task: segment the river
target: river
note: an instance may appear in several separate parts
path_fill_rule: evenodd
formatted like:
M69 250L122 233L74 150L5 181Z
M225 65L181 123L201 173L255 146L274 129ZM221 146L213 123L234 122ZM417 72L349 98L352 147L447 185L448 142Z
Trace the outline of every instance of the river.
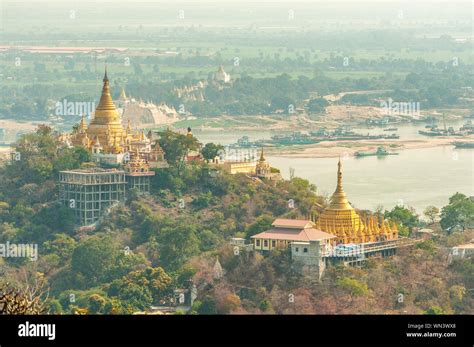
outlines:
M458 192L468 195L474 195L474 149L456 149L452 146L438 146L440 147L403 150L397 156L357 158L353 157L343 157L343 176L344 188L350 201L354 207L373 210L380 205L388 209L400 204L413 207L420 213L430 204L440 208L446 205L450 196ZM295 175L307 179L317 187L318 193L331 195L334 190L336 183L337 158L293 158L277 156L266 156L272 166L280 169L284 179L289 177L290 168L294 169ZM234 143L240 136L247 135L253 140L270 137L273 133L269 131L259 132L211 132L195 132L196 137L203 142L214 142L224 144ZM417 125L408 124L396 126L401 139L415 139L420 137L417 130L425 128L423 124ZM354 129L358 132L383 133L382 128L374 129ZM465 121L449 122L447 125L458 129Z

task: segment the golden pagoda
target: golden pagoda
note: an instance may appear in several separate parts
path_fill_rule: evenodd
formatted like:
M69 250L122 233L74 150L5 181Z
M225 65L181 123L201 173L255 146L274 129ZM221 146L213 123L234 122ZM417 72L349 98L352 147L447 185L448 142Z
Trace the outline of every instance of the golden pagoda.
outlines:
M123 152L123 148L121 146L122 139L126 138L127 134L122 125L121 118L112 100L110 92L109 80L107 74L107 70L105 70L105 74L103 80L102 94L93 119L90 123L87 132L89 139L98 139L105 153L112 153Z
M270 175L271 174L271 170L270 165L266 160L264 157L264 151L262 146L260 157L256 164L256 175L259 177L266 177Z
M350 243L362 243L389 240L398 238L398 231L395 223L390 224L382 219L380 225L377 217L371 216L363 220L352 206L351 206L343 189L342 182L342 165L339 158L337 177L337 184L336 189L331 198L329 206L321 214L315 223L317 228L321 230L334 235L337 237L336 242L345 244Z
M83 116L80 122L71 135L71 141L73 145L79 146L83 146L90 150L95 154L118 154L133 151L133 142L140 142L142 146L147 140L142 133L137 134L133 134L131 125L129 122L127 129L123 128L121 117L114 104L111 97L109 81L107 74L107 70L105 70L102 92L99 103L95 111L94 117L88 126L87 126Z

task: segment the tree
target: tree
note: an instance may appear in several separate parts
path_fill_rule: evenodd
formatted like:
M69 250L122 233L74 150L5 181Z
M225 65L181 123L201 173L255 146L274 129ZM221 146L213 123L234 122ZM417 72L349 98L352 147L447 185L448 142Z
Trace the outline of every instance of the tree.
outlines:
M64 68L67 70L74 70L75 64L75 60L73 59L68 59L64 65Z
M364 296L368 294L369 293L369 289L366 283L361 282L355 279L344 277L344 278L337 280L337 285L343 289L349 291L351 295L356 296Z
M37 225L43 225L47 226L50 230L58 232L62 232L71 233L74 227L75 219L74 211L72 209L58 203L43 208L31 218L32 222Z
M61 148L58 152L58 157L54 160L53 165L55 172L58 172L64 170L68 170L75 169L79 168L82 163L91 161L91 155L89 151L82 147L76 147L72 148Z
M260 303L259 306L260 310L262 310L264 312L271 312L273 310L271 302L267 299L263 299Z
M220 151L224 149L224 147L222 145L218 144L217 145L213 143L207 143L203 148L201 153L202 153L204 159L209 160L207 161L212 160L217 156L218 156Z
M131 306L133 310L144 310L150 307L153 302L152 292L146 287L130 282L120 288L119 296L120 300Z
M276 96L271 99L271 106L273 111L279 110L280 109L284 110L287 114L291 112L294 112L296 107L295 105L295 101L291 98L286 96ZM293 107L293 109L290 108Z
M439 213L440 212L438 208L434 206L430 206L426 207L423 213L430 221L432 223L434 223Z
M158 241L160 245L160 260L166 269L176 270L191 256L198 254L200 242L196 234L197 232L196 225L188 221L178 219L175 226L168 226L163 228L158 236Z
M241 302L240 297L232 293L225 296L218 306L219 310L219 313L227 314L230 313L236 309L241 306Z
M143 70L141 66L141 64L137 63L135 64L133 64L134 74L139 76L143 74Z
M119 278L125 275L146 263L147 261L145 256L141 253L134 253L130 251L123 251L117 253L114 265L112 265L105 275L106 279L107 280Z
M46 286L46 280L43 274L37 273L33 274L25 271L24 276L23 284L21 288L15 287L8 283L0 284L0 315L5 314L19 314L23 315L28 314L45 314L47 310L46 302L48 301L49 291Z
M217 309L215 300L210 296L206 296L202 301L201 305L197 308L197 312L200 314L204 314L204 315L208 314L210 315L217 314Z
M326 99L322 98L315 98L317 99L312 99L308 102L307 106L309 111L312 113L322 113L326 110L325 109L329 104Z
M270 229L274 219L272 216L268 215L262 215L257 218L248 228L246 233L246 237L249 238L252 236L264 231Z
M429 308L425 313L429 315L441 315L445 314L444 310L440 307L436 305L432 305L434 306L430 306Z
M413 231L413 228L418 225L419 220L417 215L415 211L411 208L407 208L403 206L396 206L390 211L385 211L384 216L387 219L389 219L399 224L399 235L406 236Z
M308 191L308 190L314 192L316 191L316 187L315 185L310 183L308 180L298 177L294 177L291 181L293 187L295 187L299 192Z
M197 150L200 148L200 144L198 140L193 136L188 136L174 132L169 129L159 133L160 137L158 141L165 154L165 159L170 165L177 166L178 163L184 160L189 151Z
M63 309L58 299L51 299L49 303L49 314L61 314L63 313Z
M104 313L103 312L103 310L107 302L107 300L103 297L102 296L97 294L94 294L89 297L89 302L88 307L89 313L94 314Z
M63 233L56 235L54 239L46 242L43 245L45 252L57 255L62 265L63 264L70 259L73 251L76 246L76 241L71 237Z
M163 268L159 267L156 268L148 267L145 269L131 272L123 278L123 283L128 284L133 283L147 287L155 300L159 299L170 293L171 285L172 281L171 277L165 272Z
M114 243L110 237L105 237L93 236L83 241L77 246L72 255L71 265L73 272L84 275L86 280L91 284L103 283L106 274L115 264L118 253L118 251Z
M441 215L440 224L442 228L450 233L454 231L456 227L460 227L463 231L468 228L474 225L474 204L465 194L457 193L451 197L450 197L448 205L442 208Z

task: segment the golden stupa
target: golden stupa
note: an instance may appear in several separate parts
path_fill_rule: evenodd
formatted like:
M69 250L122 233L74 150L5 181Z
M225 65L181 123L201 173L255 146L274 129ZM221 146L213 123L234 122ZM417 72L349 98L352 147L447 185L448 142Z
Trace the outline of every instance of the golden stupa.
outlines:
M128 134L122 126L121 118L112 100L110 92L109 80L107 74L107 70L105 70L105 74L103 80L102 94L98 105L95 111L94 117L90 123L87 130L87 134L89 138L94 140L98 139L105 153L122 153L124 144Z
M379 222L377 217L371 216L363 220L349 202L342 186L342 165L339 158L337 177L337 184L336 189L331 198L329 206L324 210L315 223L318 229L337 236L336 242L345 244L350 243L362 243L389 240L398 238L398 231L395 223L391 224L383 219Z
M132 134L132 129L130 121L126 129L123 128L121 117L114 104L111 95L109 81L106 68L104 76L102 92L99 103L95 111L94 117L88 126L87 126L83 116L77 127L71 135L71 141L73 145L82 146L87 148L96 154L102 153L105 154L121 154L127 152L133 152L135 145L140 145L142 151L144 146L149 141L143 133Z
M264 157L264 152L263 147L262 147L259 160L257 161L256 166L256 175L260 177L264 177L270 174L271 172L270 164L268 163Z
M151 164L154 167L163 167L164 157L164 152L156 141L154 145L152 144L151 135L147 136L143 130L133 131L130 119L125 129L122 123L121 116L112 100L107 70L105 69L102 92L99 103L95 111L94 117L88 126L83 116L79 123L73 128L73 132L67 136L63 136L65 142L74 146L81 146L87 148L100 161L109 164L127 163L134 155L134 161L130 163L125 168L135 172L138 170L142 172L148 170ZM120 96L126 97L123 88Z

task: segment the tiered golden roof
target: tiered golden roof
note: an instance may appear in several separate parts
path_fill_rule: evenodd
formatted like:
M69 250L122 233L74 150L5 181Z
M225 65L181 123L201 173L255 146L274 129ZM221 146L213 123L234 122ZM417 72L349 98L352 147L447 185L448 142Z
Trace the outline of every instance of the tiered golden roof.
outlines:
M128 134L123 127L121 122L121 118L112 100L110 90L109 81L106 69L103 82L102 94L93 119L90 123L87 132L88 137L93 140L98 140L102 146L105 153L124 153L123 146Z
M367 217L364 221L350 204L343 189L342 182L342 165L340 159L338 163L337 182L336 189L331 198L329 207L325 209L316 222L316 227L321 230L337 236L337 243L360 243L371 242L394 239L398 237L398 230L394 223L391 224L383 219L379 222L376 216Z
M124 167L128 175L139 175L143 176L144 175L149 176L154 175L154 172L150 172L148 163L145 159L141 158L138 148L135 148L135 152L132 157L131 159Z

